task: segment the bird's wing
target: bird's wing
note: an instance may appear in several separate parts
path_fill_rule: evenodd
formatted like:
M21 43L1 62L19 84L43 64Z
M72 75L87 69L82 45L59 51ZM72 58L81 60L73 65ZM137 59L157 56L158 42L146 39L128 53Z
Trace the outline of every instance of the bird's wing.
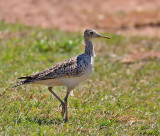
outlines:
M71 58L64 61L55 65L54 65L47 69L41 72L27 76L18 78L21 79L25 79L25 81L32 82L38 81L41 80L51 79L65 77L71 77L78 76L82 74L83 74L83 68L80 64L81 59L78 59L78 57L73 57L75 58Z

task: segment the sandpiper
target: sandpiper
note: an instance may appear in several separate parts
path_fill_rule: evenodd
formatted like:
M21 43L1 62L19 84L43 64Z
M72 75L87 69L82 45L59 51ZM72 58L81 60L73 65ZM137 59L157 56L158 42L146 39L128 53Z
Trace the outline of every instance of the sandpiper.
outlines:
M54 65L47 69L41 72L27 76L20 77L19 79L23 79L19 81L18 84L14 85L14 87L16 87L20 85L29 84L39 84L48 86L48 90L59 100L62 106L62 111L61 113L63 117L65 114L65 122L69 121L68 120L68 116L67 103L68 96L71 90L72 90L82 82L89 78L90 75L92 71L94 63L94 47L92 43L92 39L97 38L106 38L110 39L109 37L98 34L95 30L91 29L86 29L83 36L84 41L85 45L85 51L84 53L72 58L70 58L59 63L55 65ZM55 86L66 86L67 88L67 93L64 99L64 101L61 99L53 92L52 87L54 87Z

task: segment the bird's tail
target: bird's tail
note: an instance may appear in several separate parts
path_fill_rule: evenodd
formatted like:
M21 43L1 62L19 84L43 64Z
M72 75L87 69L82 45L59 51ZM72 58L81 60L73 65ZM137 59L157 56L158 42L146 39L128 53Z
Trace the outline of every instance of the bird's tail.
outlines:
M27 77L21 77L18 79L23 79L25 80L21 80L17 82L18 83L12 86L14 88L21 85L27 84L31 82Z
M22 81L18 81L17 84L13 85L12 88L14 88L21 85L26 84L28 83L24 80L20 80Z

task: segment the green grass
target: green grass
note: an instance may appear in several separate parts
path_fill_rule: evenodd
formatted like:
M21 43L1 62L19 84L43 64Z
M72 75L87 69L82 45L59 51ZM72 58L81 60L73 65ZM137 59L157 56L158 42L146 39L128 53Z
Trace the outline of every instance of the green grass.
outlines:
M34 73L42 70L58 62L84 52L84 47L80 33L74 33L64 32L53 29L45 29L28 27L21 24L7 24L4 22L0 22L0 108L0 135L84 135L153 135L158 136L160 133L160 77L160 60L154 60L139 62L129 65L125 65L115 59L111 58L109 54L114 54L120 57L130 53L134 50L156 51L160 49L160 43L158 38L138 37L126 37L114 34L110 34L111 40L102 39L94 40L95 49L97 56L95 59L95 68L89 80L82 84L74 90L74 96L69 96L69 122L63 124L63 119L60 114L61 111L60 104L50 93L45 86L26 85L13 89L9 87L16 82L18 77ZM54 90L63 99L67 89L63 87L55 87Z

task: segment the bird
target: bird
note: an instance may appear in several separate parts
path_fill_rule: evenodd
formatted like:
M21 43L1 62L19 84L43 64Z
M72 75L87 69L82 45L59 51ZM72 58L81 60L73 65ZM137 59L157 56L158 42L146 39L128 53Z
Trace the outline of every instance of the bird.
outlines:
M29 84L38 84L47 86L49 91L58 99L61 104L62 108L61 114L64 118L64 122L67 122L68 120L68 111L67 104L69 93L74 89L81 83L89 78L93 69L94 63L94 55L95 57L94 51L94 47L92 43L92 40L95 38L105 38L110 39L110 37L99 34L96 30L92 29L87 29L84 31L83 38L85 45L85 52L75 57L70 58L63 61L52 66L47 69L37 73L26 76L23 76L17 79L22 79L16 84L12 86L15 87L22 85ZM56 86L64 86L67 88L67 92L63 102L63 100L51 89Z

